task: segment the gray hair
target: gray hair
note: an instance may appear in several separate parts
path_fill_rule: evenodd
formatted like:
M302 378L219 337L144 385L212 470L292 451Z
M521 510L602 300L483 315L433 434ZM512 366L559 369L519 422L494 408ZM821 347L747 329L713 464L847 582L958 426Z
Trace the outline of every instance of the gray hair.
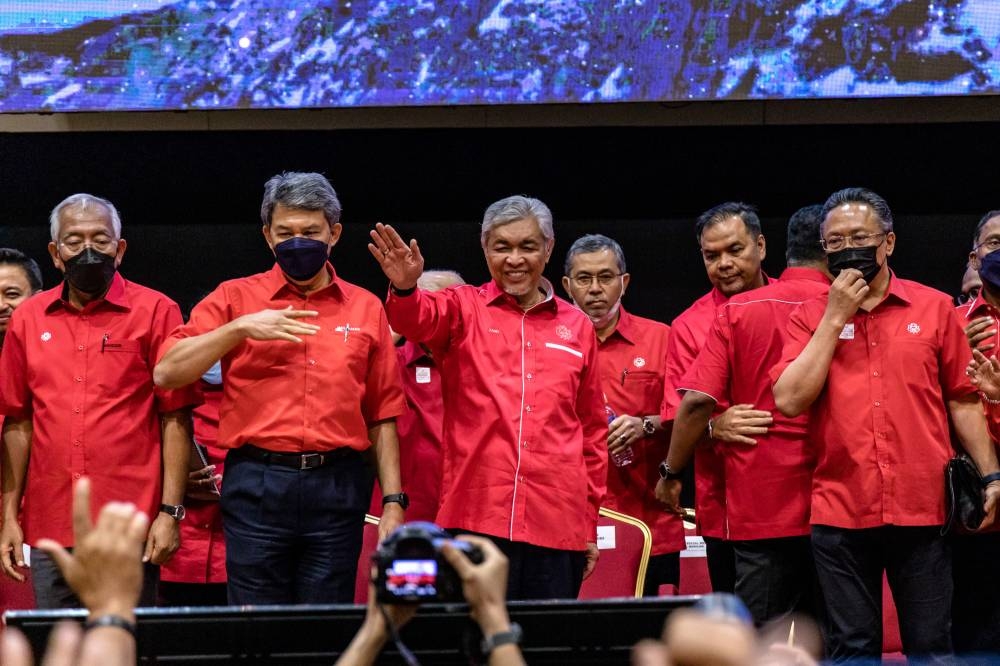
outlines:
M422 273L417 282L417 286L421 289L427 291L439 291L448 287L456 285L463 285L467 283L458 272L450 270L427 270Z
M545 240L550 241L554 240L553 222L551 210L540 200L519 195L515 195L500 200L492 204L486 209L482 223L481 238L481 244L485 248L489 233L496 227L530 218L536 221Z
M886 200L873 191L866 188L855 187L840 190L832 194L823 205L822 215L825 226L825 219L831 211L845 204L863 204L871 208L878 218L883 231L887 233L893 231L894 221L891 210Z
M339 222L342 210L341 205L334 189L326 177L318 173L285 172L270 179L265 183L263 200L261 206L261 218L264 226L270 227L274 210L278 203L288 208L310 211L322 210L330 227Z
M49 220L51 241L58 241L61 212L67 208L74 207L86 210L90 207L96 205L103 206L108 212L116 240L120 239L122 226L120 216L115 206L107 199L84 193L77 193L68 197L55 206L51 212Z
M564 275L570 276L573 258L577 255L593 253L611 249L615 256L619 272L623 274L627 272L624 253L619 243L609 237L599 234L588 234L577 239L572 245L567 253L564 266Z

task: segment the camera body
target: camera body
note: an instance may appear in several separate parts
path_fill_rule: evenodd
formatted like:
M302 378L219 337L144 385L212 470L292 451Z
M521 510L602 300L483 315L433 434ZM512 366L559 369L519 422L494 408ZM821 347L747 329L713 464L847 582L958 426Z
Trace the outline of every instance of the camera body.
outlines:
M384 540L373 555L373 560L376 570L374 581L377 599L382 603L395 604L408 604L434 602L464 602L461 579L442 554L442 547L446 542L461 551L474 563L481 563L483 559L481 550L469 542L452 539L450 534L435 524L427 522L411 522L400 526Z

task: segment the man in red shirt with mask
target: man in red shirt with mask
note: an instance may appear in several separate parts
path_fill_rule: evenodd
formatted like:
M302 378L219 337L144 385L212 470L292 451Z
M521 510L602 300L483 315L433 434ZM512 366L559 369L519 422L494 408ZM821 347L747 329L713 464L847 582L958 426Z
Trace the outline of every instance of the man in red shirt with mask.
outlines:
M262 233L277 262L271 271L223 283L192 310L189 322L174 331L153 374L159 386L183 386L198 380L215 362L222 360L222 385L218 445L227 450L221 501L226 546L228 598L231 604L341 603L353 600L357 565L373 480L364 457L371 453L384 494L380 537L402 523L407 497L401 491L395 419L405 408L395 353L382 305L374 295L341 279L327 259L341 232L339 199L327 179L317 173L283 173L267 181L261 208Z
M630 314L620 304L630 281L623 251L617 241L602 235L586 235L574 242L566 255L563 286L570 298L593 322L598 340L598 358L601 370L601 380L607 403L615 413L607 439L609 453L608 488L605 506L644 521L653 533L652 555L648 565L644 592L645 596L657 596L661 584L679 585L679 553L685 546L683 523L678 515L666 512L648 489L659 479L658 466L667 451L668 433L661 427L659 411L662 401L666 348L670 330L667 325Z
M891 210L883 197L862 187L836 191L824 205L822 241L834 279L828 295L802 304L791 316L782 361L771 370L776 407L786 416L796 416L810 409L810 435L816 449L811 508L812 543L818 577L828 615L827 648L833 660L878 658L882 651L881 577L886 573L899 614L903 651L909 656L949 653L952 597L951 552L940 532L945 515L943 472L952 454L950 428L984 475L997 473L998 464L978 396L966 373L970 352L951 299L937 291L894 275L887 265L896 243ZM986 526L993 521L1000 485L1000 479L985 486Z
M673 321L668 345L662 419L668 428L674 419L681 399L678 387L703 346L716 316L717 309L732 296L764 285L767 281L760 265L766 254L765 241L756 211L744 203L728 202L714 207L701 215L696 224L696 232L707 275L713 287L709 293L700 298ZM726 532L724 462L712 440L730 441L747 433L749 429L770 424L770 415L749 405L721 405L695 455L695 494L699 532L706 544L709 572L713 590L732 593L735 583L734 554ZM664 470L667 479L680 478L675 471Z
M110 501L132 502L153 518L146 541L143 605L154 605L158 567L176 552L191 438L190 407L201 402L197 389L163 390L153 388L152 369L162 344L182 319L178 306L164 295L127 280L117 271L126 250L119 214L111 202L88 194L75 194L57 205L51 214L49 254L66 279L59 286L28 300L13 313L0 360L0 413L5 414L3 458L4 482L0 563L8 576L20 581L22 539L32 544L45 537L72 546L71 504L73 482L85 475L91 478L95 507ZM81 605L49 557L35 549L31 577L39 608L77 607ZM24 495L24 533L16 519Z
M393 329L431 348L442 370L445 404L444 475L437 521L442 527L480 533L491 537L512 561L507 593L510 598L576 598L582 579L597 563L596 526L607 478L607 421L600 383L594 327L583 313L558 297L541 274L552 253L554 238L551 211L539 200L514 195L490 205L484 216L480 240L493 281L479 287L466 285L431 293L416 288L424 263L415 239L406 244L390 226L376 225L369 248L392 285L386 307Z

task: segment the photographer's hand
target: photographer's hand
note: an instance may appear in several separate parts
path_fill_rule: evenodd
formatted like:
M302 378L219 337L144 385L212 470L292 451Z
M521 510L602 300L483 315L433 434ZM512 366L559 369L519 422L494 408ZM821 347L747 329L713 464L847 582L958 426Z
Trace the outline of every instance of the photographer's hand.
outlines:
M401 628L414 617L418 609L418 605L383 605L385 616L380 610L374 585L370 580L368 587L368 600L365 618L358 632L348 647L337 661L335 666L367 666L373 664L390 636L389 628L386 623L387 616L397 630ZM372 579L375 573L373 569Z

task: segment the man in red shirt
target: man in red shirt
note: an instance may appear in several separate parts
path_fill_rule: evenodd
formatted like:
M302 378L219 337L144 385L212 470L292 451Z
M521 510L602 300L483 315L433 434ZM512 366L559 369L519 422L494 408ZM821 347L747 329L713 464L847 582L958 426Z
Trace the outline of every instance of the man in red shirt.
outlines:
M696 224L696 232L707 275L714 289L694 303L673 321L667 351L662 418L667 428L673 422L681 399L677 389L705 342L719 307L736 294L762 286L767 281L760 264L767 252L757 212L745 203L726 202L701 214ZM740 405L719 405L719 416L713 420L695 455L695 494L699 532L706 544L709 572L713 589L720 592L733 592L735 583L734 554L726 535L724 462L712 440L730 440L743 434L744 429L770 423L767 413Z
M775 416L771 427L761 426L730 444L717 446L725 461L727 533L735 551L736 591L760 626L772 618L794 611L816 613L816 584L809 539L809 506L813 457L807 442L808 421L805 415L789 419L775 413L769 369L780 360L785 338L785 321L798 304L826 293L829 285L825 256L818 240L822 209L819 205L800 209L788 220L786 268L777 282L735 296L719 309L714 325L699 356L678 387L684 394L675 419L666 464L675 474L686 468L717 404L748 405ZM660 480L656 492L672 511L679 512L680 480Z
M666 512L648 489L659 479L658 465L666 453L668 434L662 427L659 412L662 400L666 348L670 330L667 325L630 314L620 304L630 281L623 251L617 241L602 235L586 235L574 242L566 256L563 286L573 302L590 318L598 338L598 358L605 398L617 417L610 424L607 444L611 460L608 466L606 506L644 521L653 533L652 556L647 570L644 595L657 596L661 584L679 585L679 553L685 546L683 523L680 516ZM616 457L628 451L635 460L622 466L615 463Z
M168 391L153 389L152 368L162 343L182 319L178 306L164 295L124 279L117 271L126 249L118 213L110 201L79 193L58 204L51 214L49 252L56 267L64 273L64 283L22 304L12 317L0 361L0 413L5 414L3 455L4 483L0 563L8 576L21 581L22 542L35 543L45 537L71 546L73 537L71 521L72 483L86 474L91 480L96 507L111 501L131 502L152 517L143 559L148 562L142 604L154 605L157 568L176 551L191 437L189 407L201 401L196 389ZM76 607L80 604L49 557L35 549L32 565L32 580L39 608ZM24 532L16 518L24 495Z
M277 261L268 272L223 283L192 310L189 322L172 333L153 375L158 385L172 387L193 383L221 358L223 387L218 442L227 453L221 500L227 555L228 597L231 604L334 603L351 601L372 479L363 455L373 454L385 506L379 530L382 537L401 523L407 499L401 491L395 419L405 408L395 354L382 305L374 295L339 278L327 258L341 234L340 203L327 178L315 173L284 173L267 181L261 211L264 237Z
M415 239L408 246L390 226L376 225L369 248L391 282L387 311L393 328L412 340L428 344L440 365L445 389L444 476L437 522L444 527L491 536L512 561L507 593L510 598L576 598L582 579L597 563L596 524L607 478L607 424L599 374L594 326L583 313L554 295L551 284L541 276L554 244L551 212L540 200L515 196L491 204L485 213L480 239L493 281L480 287L462 286L431 293L416 288L424 263Z
M947 295L893 275L887 264L895 244L892 213L884 199L868 189L852 188L833 193L824 206L823 243L834 280L828 295L805 303L791 315L782 361L771 370L776 407L787 416L796 416L811 408L810 427L817 454L811 505L812 542L818 577L830 620L826 644L832 659L877 658L882 652L881 579L885 571L899 612L901 638L906 655L950 653L952 585L950 548L940 533L945 507L943 471L952 454L949 421L961 444L986 475L999 470L981 405L966 372L970 354L958 317ZM1000 481L986 486L987 523L992 522Z

